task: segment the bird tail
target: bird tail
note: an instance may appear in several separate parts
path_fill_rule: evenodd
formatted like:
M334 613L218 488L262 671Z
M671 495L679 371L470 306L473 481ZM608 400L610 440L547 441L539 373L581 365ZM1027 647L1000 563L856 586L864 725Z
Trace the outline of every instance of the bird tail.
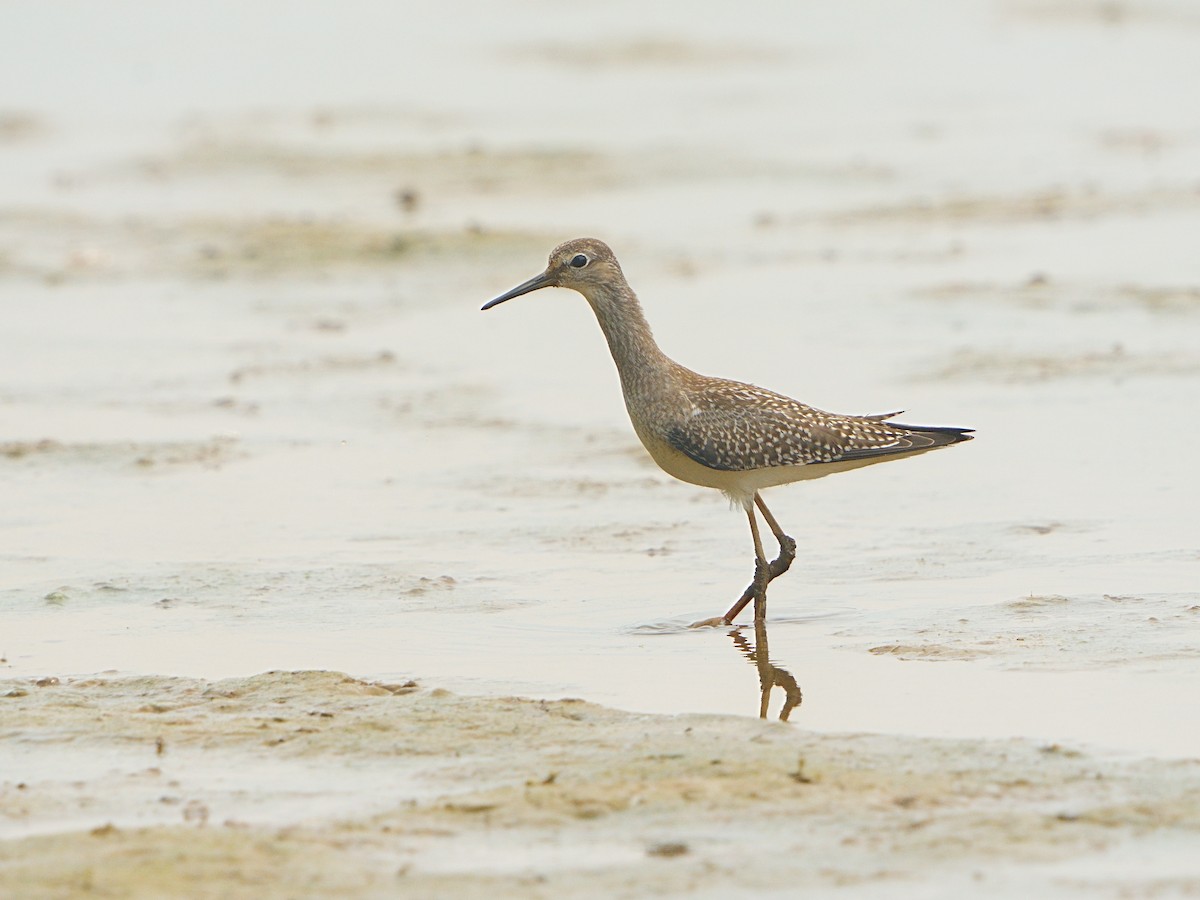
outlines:
M931 447L942 446L972 439L974 429L949 426L917 426L888 421L888 425L910 432L928 435L933 441Z

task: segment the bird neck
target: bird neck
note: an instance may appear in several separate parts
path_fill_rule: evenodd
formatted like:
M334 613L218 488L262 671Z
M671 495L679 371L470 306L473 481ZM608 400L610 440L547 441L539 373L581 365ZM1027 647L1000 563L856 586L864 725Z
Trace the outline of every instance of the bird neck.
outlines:
M627 400L634 396L643 395L667 381L673 363L661 350L656 343L637 297L627 284L613 287L605 286L593 290L587 297L605 336L618 371Z

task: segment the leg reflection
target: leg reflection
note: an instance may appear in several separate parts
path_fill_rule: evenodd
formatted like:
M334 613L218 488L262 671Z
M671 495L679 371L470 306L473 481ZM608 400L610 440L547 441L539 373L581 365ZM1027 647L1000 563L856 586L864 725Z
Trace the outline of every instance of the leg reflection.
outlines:
M740 629L731 631L730 635L735 645L757 668L759 675L761 699L759 709L760 718L767 719L771 692L776 685L783 690L785 698L779 717L780 721L787 721L792 711L802 703L803 698L801 690L794 676L786 670L772 664L769 658L767 631L765 620L757 619L754 623L755 642L752 646Z

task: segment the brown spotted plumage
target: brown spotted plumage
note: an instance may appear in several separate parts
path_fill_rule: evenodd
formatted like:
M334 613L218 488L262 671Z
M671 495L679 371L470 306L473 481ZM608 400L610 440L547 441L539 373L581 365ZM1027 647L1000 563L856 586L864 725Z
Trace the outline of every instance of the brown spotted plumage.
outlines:
M666 430L666 440L693 460L712 469L728 471L815 464L862 459L934 448L960 439L961 429L925 429L888 422L878 417L831 414L762 388L737 382L696 376L698 386L684 389L695 409L689 417Z
M761 489L909 456L970 439L967 428L904 425L890 420L899 413L865 416L840 415L824 412L779 394L745 383L699 375L671 360L657 347L638 301L611 250L601 241L584 237L564 243L551 252L546 271L484 305L484 310L517 296L551 285L574 289L588 300L607 340L620 378L626 406L636 433L652 457L667 473L687 482L721 490L746 510L757 555L754 581L725 615L699 624L728 624L753 599L756 619L765 617L766 584L788 569L794 557L795 542L783 532L758 494ZM755 515L757 506L780 544L780 556L770 563L765 559Z

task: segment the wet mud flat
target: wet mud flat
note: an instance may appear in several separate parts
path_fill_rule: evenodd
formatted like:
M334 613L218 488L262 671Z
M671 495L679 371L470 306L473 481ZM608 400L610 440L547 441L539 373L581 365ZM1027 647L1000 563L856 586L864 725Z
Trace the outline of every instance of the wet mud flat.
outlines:
M1193 850L1200 835L1200 761L1103 757L1031 740L975 741L858 734L813 734L784 723L720 716L630 714L579 701L467 697L412 682L369 682L339 673L306 671L213 681L154 676L11 680L0 683L4 761L0 789L0 894L13 897L110 896L630 896L654 892L725 896L735 890L780 893L837 886L845 896L914 891L930 896L1049 890L1060 896L1180 896L1200 891Z
M64 40L58 13L14 15L0 34L0 83L24 86L0 115L0 896L432 896L853 895L1121 897L1199 895L1200 612L1195 418L1182 412L1200 387L1200 139L1192 99L1200 21L1185 3L1031 2L832 5L779 7L769 36L744 10L610 4L568 36L559 18L511 5L375 6L393 22L331 41L352 18L343 8L305 42L291 6L197 10L183 48L76 4L72 20L88 44ZM771 494L769 504L804 549L792 574L771 587L772 667L762 637L685 627L728 607L750 573L745 523L716 497L669 480L637 446L596 324L579 298L556 291L484 316L478 306L541 268L553 244L588 233L616 248L667 352L696 371L748 380L838 412L909 410L922 421L975 427L980 439L960 450ZM766 671L805 696L787 724L754 720ZM312 62L377 36L371 71ZM266 66L244 46L279 47L283 21L299 52ZM79 96L59 74L86 70L91 93Z

